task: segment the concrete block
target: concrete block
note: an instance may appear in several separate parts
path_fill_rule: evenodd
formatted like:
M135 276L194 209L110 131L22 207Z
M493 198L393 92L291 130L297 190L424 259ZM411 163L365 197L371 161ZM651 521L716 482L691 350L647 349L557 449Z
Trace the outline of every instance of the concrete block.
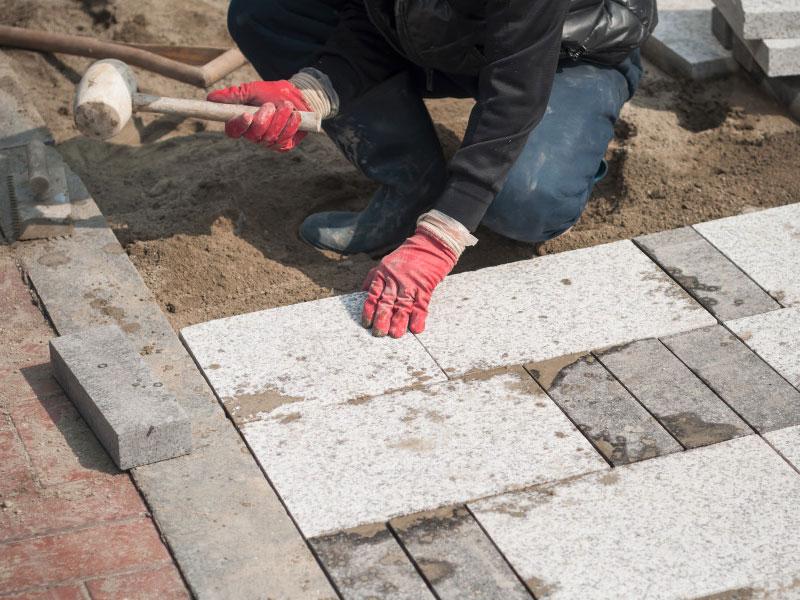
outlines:
M790 427L766 433L764 437L783 457L800 472L800 426Z
M546 397L521 369L425 386L371 398L359 398L337 403L307 401L280 405L257 420L244 424L241 429L247 442L302 531L310 537L464 501L518 487L553 480L609 467L551 400Z
M716 39L711 30L711 9L666 10L659 6L659 24L643 46L644 56L665 71L694 80L702 80L735 72L738 67L730 51Z
M797 266L800 262L800 204L791 204L784 206L698 224L694 228L779 302L785 306L800 304L800 279L797 275Z
M732 29L722 14L717 7L713 7L711 15L711 25L712 33L724 48L728 50L732 50L732 38L734 34Z
M501 366L542 361L574 353L687 330L715 323L715 319L629 241L621 241L451 276L437 289L426 331L417 337L447 373L453 375Z
M800 424L800 392L788 383L738 339L719 325L665 338L664 343L695 373L753 428L760 433Z
M800 511L796 510L800 489L799 475L757 436L749 436L620 468L469 504L471 510L538 599L589 598L595 600L629 598L797 598L800 563L800 536L789 534L800 528Z
M782 310L727 322L726 326L738 336L749 347L794 386L800 388L800 307Z
M375 337L360 325L360 315L365 294L352 294L217 320L185 328L181 333L195 359L235 420L240 423L247 422L281 404L304 400L335 402L375 395L421 383L446 380L445 376L414 336L408 335L399 340Z
M737 415L658 340L650 339L596 353L599 359L630 393L634 395L685 448L692 448L720 442L751 433L751 429Z
M780 305L765 292L736 266L691 227L678 228L636 238L635 242L701 304L721 320L734 319L779 309Z
M670 435L592 355L580 356L570 356L525 366L551 397L590 440L606 459L616 466L647 459L682 450L681 446Z
M389 600L415 600L434 597L396 540L383 524L370 525L311 539L310 542L343 597L349 600L370 600L379 598Z
M190 452L192 447L191 424L186 414L176 401L153 376L139 354L135 352L122 331L117 326L102 326L50 340L51 360L55 376L90 427L119 467L125 469L176 457Z
M395 533L439 598L443 600L479 599L530 600L530 595L506 561L466 508L458 506L392 519L390 526Z
M800 7L796 0L712 0L730 25L741 38L749 40L800 38Z

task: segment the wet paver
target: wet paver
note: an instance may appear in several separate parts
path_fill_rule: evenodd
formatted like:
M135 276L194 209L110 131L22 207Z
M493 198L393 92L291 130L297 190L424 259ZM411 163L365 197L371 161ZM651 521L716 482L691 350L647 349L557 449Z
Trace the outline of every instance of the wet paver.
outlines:
M609 462L616 466L678 451L683 449L652 415L591 355L577 356L573 355L540 363L532 363L525 366L551 397L590 440Z
M536 483L550 481L608 467L589 443L523 370L519 369L396 392L377 397L365 397L336 404L306 401L282 405L241 427L253 452L302 531L310 537L464 501Z
M752 435L575 479L471 503L470 509L538 598L586 598L588 589L592 599L645 598L793 598L798 596L800 565L800 537L786 534L798 530L800 518L796 500L800 495L800 476L758 436Z
M720 442L751 433L751 429L732 410L657 339L649 339L595 353L602 362L630 393L634 395L685 448L692 448Z

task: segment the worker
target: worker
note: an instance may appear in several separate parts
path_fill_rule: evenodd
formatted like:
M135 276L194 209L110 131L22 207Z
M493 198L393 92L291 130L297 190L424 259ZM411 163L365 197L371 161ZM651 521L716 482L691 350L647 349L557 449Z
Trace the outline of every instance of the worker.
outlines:
M342 253L384 253L393 248L367 276L362 321L376 336L423 332L433 289L450 273L465 248L478 242L473 233L479 224L515 240L538 244L567 231L581 215L594 184L606 173L605 153L622 106L633 95L642 73L638 49L657 24L655 0L232 0L227 23L233 39L264 80L211 92L209 101L260 105L255 115L243 114L225 123L225 133L284 153L303 141L298 111L314 111L322 117L324 131L360 172L381 185L362 212L323 212L309 216L301 225L300 236L313 246ZM468 97L476 99L461 146L447 165L423 98Z

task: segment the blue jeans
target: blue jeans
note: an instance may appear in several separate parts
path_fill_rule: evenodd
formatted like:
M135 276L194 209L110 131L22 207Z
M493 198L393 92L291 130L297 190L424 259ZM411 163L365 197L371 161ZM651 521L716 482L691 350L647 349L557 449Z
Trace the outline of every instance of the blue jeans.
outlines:
M562 61L556 73L549 103L543 118L531 134L521 154L511 169L504 185L484 217L482 224L501 235L523 242L542 242L557 236L573 225L583 212L594 185L607 172L604 156L622 106L634 93L642 73L639 52L635 51L622 64L612 67L585 62ZM337 23L337 14L330 0L231 0L228 17L229 32L263 79L287 78L309 63L312 56L324 45ZM454 88L451 95L463 97L468 94L469 85ZM425 94L423 85L419 94Z

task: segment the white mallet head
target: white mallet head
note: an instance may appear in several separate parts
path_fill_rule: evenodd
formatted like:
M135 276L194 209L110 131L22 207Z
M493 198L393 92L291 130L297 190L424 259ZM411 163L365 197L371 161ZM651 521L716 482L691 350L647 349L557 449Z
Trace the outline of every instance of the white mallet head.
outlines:
M137 82L134 74L126 64L116 59L104 59L92 64L82 78L76 90L74 109L74 120L77 127L84 135L99 139L107 139L119 133L131 118L133 95L137 89Z

